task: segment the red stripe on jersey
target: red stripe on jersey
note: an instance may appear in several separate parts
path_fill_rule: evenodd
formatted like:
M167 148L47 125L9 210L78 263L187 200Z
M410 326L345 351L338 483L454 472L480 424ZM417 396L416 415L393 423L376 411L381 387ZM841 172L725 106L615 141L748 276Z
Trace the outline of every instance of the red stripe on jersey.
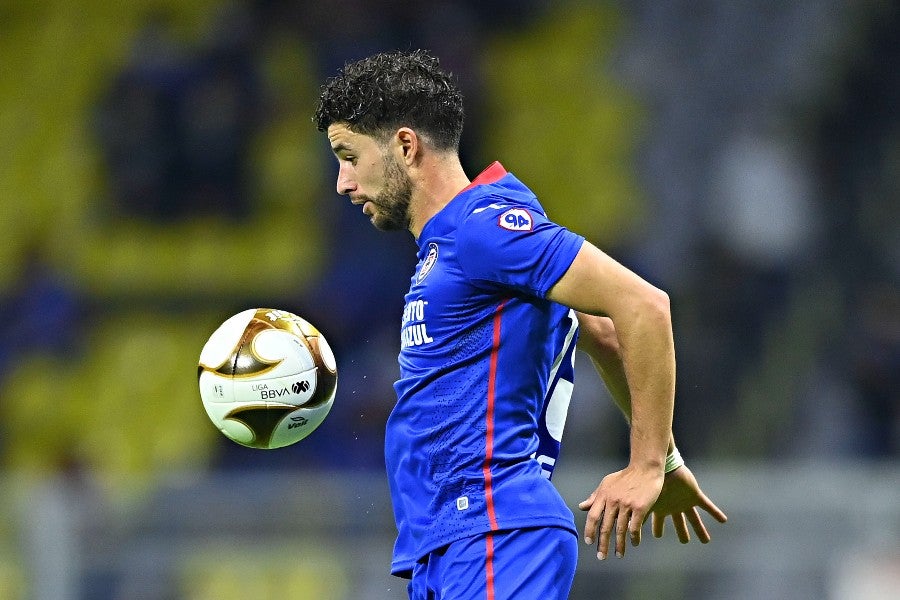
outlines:
M492 531L486 535L486 590L487 600L495 600L494 577L494 567L493 563L494 555L494 540Z
M490 358L489 374L487 396L486 423L485 458L483 466L483 473L485 481L485 489L486 507L490 525L492 531L496 531L498 527L494 506L491 465L493 455L494 437L494 419L496 380L500 340L502 310L508 300L503 300L496 309L493 321L493 340Z
M457 193L461 193L480 185L495 183L508 173L499 161L495 161L486 168L467 186Z

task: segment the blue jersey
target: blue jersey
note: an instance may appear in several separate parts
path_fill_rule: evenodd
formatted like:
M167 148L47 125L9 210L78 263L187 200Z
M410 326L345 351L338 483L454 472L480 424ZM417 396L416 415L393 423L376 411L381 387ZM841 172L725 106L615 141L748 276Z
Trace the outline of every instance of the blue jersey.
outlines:
M544 297L570 266L584 239L549 220L532 192L495 162L425 225L418 239L418 262L405 303L401 329L400 378L395 385L398 400L387 422L385 455L398 533L391 572L407 576L418 559L446 544L478 533L538 526L558 526L575 532L573 515L548 479L556 460L573 383L573 353L577 335L577 320L571 310Z

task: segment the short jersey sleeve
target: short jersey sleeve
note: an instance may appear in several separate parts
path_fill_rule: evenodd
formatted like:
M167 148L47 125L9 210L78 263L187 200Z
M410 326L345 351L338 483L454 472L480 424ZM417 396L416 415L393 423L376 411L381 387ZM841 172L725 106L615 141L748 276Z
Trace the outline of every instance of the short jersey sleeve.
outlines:
M551 221L538 209L528 206L496 203L472 209L461 221L457 234L458 261L463 271L474 283L493 288L502 287L543 298L569 267L583 244L584 238Z

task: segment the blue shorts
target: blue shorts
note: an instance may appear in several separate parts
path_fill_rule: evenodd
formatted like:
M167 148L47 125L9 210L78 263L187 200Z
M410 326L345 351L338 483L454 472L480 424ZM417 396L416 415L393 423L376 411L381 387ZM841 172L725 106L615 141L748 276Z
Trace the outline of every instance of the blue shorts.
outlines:
M408 588L409 600L567 600L573 581L577 559L577 538L570 530L553 527L491 532L462 539L432 552L415 565Z

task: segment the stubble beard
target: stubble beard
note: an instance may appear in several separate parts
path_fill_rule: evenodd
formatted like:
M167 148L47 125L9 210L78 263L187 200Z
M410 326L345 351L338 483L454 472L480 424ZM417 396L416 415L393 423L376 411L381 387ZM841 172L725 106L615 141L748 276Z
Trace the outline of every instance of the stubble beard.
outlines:
M410 208L412 191L412 183L409 177L391 156L385 156L383 173L384 189L376 196L368 200L375 205L375 211L370 220L375 227L384 231L408 230L411 222Z

